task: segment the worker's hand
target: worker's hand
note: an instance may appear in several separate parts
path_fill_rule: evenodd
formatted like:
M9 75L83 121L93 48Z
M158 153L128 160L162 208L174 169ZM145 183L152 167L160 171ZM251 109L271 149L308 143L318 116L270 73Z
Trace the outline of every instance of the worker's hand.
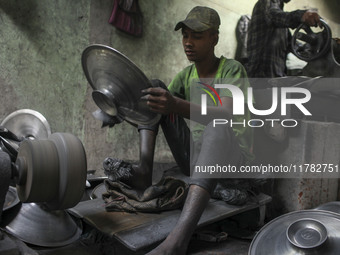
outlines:
M148 106L151 111L158 113L165 114L169 114L174 112L174 110L176 103L176 99L172 96L170 92L162 88L158 87L156 88L149 88L141 91L144 95L145 94L141 99L146 101Z
M301 21L309 26L313 26L318 27L316 26L322 27L322 24L320 20L320 17L316 11L307 10L303 15Z

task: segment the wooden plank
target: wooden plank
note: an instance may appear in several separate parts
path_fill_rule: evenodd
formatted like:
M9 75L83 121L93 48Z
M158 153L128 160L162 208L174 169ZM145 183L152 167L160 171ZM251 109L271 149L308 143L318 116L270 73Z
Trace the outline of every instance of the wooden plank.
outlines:
M167 217L171 215L177 211L168 211L157 214L158 213L138 213L116 212L107 212L105 209L105 202L100 198L96 198L98 199L84 201L79 203L78 205L68 210L68 212L77 217L82 218L85 222L94 227L100 231L111 236L113 236L122 231L128 230L150 222L157 219Z
M81 202L75 207L68 210L74 216L82 218L85 222L106 234L115 238L128 248L134 251L140 250L163 240L170 232L175 225L180 215L181 210L175 210L158 213L137 213L115 212L106 212L103 199L98 199ZM271 197L261 194L243 206L235 206L229 205L222 201L211 199L199 222L198 227L204 226L243 212L262 206L271 201Z

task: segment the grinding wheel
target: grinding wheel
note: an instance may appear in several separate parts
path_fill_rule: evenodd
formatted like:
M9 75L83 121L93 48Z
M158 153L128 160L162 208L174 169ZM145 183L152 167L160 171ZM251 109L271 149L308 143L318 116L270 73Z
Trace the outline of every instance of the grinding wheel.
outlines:
M57 149L54 143L48 140L26 140L21 143L16 161L19 171L19 176L17 180L17 190L19 198L22 202L43 202L50 201L54 198L58 191L59 175L59 161Z
M138 125L152 125L157 123L161 116L150 111L146 104L146 100L139 100L143 95L141 91L153 86L152 84L140 69L130 60L125 56L116 50L107 46L101 45L91 45L84 50L82 56L82 65L86 78L93 89L92 96L98 107L108 115L118 117Z
M86 156L84 148L80 140L76 136L66 133L53 133L49 138L55 145L57 149L59 158L59 191L57 197L52 201L47 203L48 208L53 210L56 209L64 209L72 207L76 205L80 200L85 190L86 182L87 171L87 167Z
M55 133L50 136L48 140L25 140L20 146L18 156L16 162L19 174L17 181L17 189L19 198L23 202L44 202L47 207L51 210L66 209L74 206L79 202L85 189L87 168L85 151L81 142L78 138L70 134L64 133Z

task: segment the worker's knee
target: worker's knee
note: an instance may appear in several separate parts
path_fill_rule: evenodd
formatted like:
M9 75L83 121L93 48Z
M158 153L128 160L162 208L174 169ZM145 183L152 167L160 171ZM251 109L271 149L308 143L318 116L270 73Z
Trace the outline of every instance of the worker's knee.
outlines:
M218 141L222 141L224 145L225 144L226 144L232 140L234 135L233 130L229 125L216 125L215 126L214 121L211 121L206 127L203 134L203 139L206 139Z
M217 179L213 178L204 179L202 178L191 178L189 185L195 185L199 186L204 189L211 195L213 192L217 184Z

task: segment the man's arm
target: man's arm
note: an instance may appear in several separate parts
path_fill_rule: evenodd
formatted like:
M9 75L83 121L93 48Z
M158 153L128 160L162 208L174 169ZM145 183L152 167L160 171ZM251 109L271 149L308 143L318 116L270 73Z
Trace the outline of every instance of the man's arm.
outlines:
M281 1L277 0L268 0L266 7L265 13L266 21L273 24L274 26L279 27L286 28L290 28L294 29L295 28L302 23L304 23L310 26L317 26L317 25L321 26L320 18L317 12L309 10L297 10L290 12L284 12L281 6Z
M205 125L213 120L218 118L229 119L232 117L232 107L233 99L230 97L221 97L222 107L219 103L218 107L210 106L207 107L207 111L209 114L205 115L201 115L201 105L193 103L183 99L174 96L168 91L162 88L148 88L142 92L147 95L142 97L143 100L147 100L147 104L151 111L162 114L168 114L172 113L177 114L185 118L193 120ZM197 118L194 116L200 116Z

